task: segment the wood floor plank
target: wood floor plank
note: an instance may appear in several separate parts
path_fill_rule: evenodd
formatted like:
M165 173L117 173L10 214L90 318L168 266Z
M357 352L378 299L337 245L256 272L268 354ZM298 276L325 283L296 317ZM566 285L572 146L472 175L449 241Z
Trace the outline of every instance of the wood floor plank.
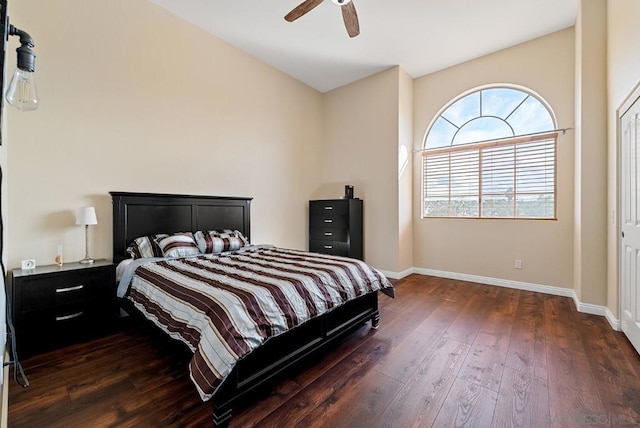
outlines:
M22 395L29 398L18 401L12 399L11 404L11 410L15 415L23 416L36 408L35 403L37 404L37 409L56 407L63 407L70 401L66 386L62 385L63 386L51 387L42 393L34 392L32 390L27 394ZM13 390L20 388L12 384Z
M497 293L487 304L491 305L491 309L484 323L480 328L477 334L474 344L485 347L491 348L502 354L506 354L509 346L513 322L515 318L519 299L520 291L515 289L493 287Z
M605 319L594 315L578 314L581 339L585 347L589 349L589 359L594 377L599 381L611 383L615 385L627 384L636 390L640 390L640 384L635 366L626 364L628 360L635 360L640 362L640 356L634 352L635 355L629 354L622 358L619 357L626 354L620 344L618 336L622 336L621 332L613 332Z
M551 417L553 421L562 420L581 419L589 415L601 415L605 413L603 405L587 358L579 353L574 353L554 344L549 344L547 348L549 375L549 388L550 410Z
M523 291L520 296L517 312L512 324L512 330L505 365L518 371L531 373L543 379L547 377L546 361L546 340L544 310L544 305L538 293Z
M396 282L396 300L380 296L381 325L374 331L368 323L312 360L290 372L260 394L235 408L231 427L270 426L352 426L377 427L432 426L527 427L550 426L633 426L640 422L640 357L623 334L612 330L605 318L579 313L569 298L420 275L412 275ZM9 381L9 427L67 427L212 426L211 403L202 403L188 375L189 353L184 346L143 322L132 320L112 335L29 358L23 362L32 386L25 389Z
M365 325L349 336L343 339L333 347L323 356L319 356L292 373L290 377L275 385L268 394L265 394L254 402L248 403L240 408L238 416L234 416L234 425L241 426L252 426L258 423L280 407L318 379L324 375L336 365L352 354L355 350L367 342L370 337L374 337L378 331L371 329L369 325ZM388 321L397 315L398 313L385 317L387 322L381 324L379 331L389 327Z
M311 427L352 426L377 426L381 416L386 407L397 394L403 384L373 369L358 381L350 382L347 388L335 392L318 406L313 409L301 422L299 426Z
M388 350L388 344L371 337L364 345L360 347L350 355L330 369L326 376L320 377L281 406L277 412L272 413L260 421L260 425L269 426L303 426L302 421L315 409L327 401L349 389L351 383L356 383L368 373ZM304 413L300 412L301 407L305 409Z
M416 373L409 379L385 412L382 418L384 426L431 426L435 420L442 405L445 401L462 363L469 349L469 345L458 342L445 338L441 338L430 354L424 359Z
M490 308L485 304L487 299L480 295L473 295L468 301L463 309L458 312L458 316L445 332L445 336L459 342L471 345L475 340L479 330L486 320L486 315Z
M573 303L568 297L551 296L544 301L545 330L548 340L551 344L566 350L571 350L572 354L586 356L582 341L580 335L580 330L577 321L577 316L569 316L576 311Z
M546 381L535 376L530 371L520 372L509 367L505 367L495 411L492 426L501 427L544 427L551 426L552 422L549 410L549 395Z
M404 382L413 375L424 358L424 356L429 354L433 348L458 316L458 312L442 305L426 316L425 320L416 325L415 322L411 328L404 328L403 331L410 332L401 342L394 341L395 344L376 366L376 370L399 381Z
M503 374L505 356L493 349L477 345L473 345L470 351L467 355L460 371L458 377L466 381L493 391L498 392Z
M433 425L437 427L445 426L464 427L487 427L491 426L497 399L497 393L470 382L458 378L455 381Z
M606 419L607 424L611 426L640 426L640 390L628 386L623 383L619 385L608 382L601 382L598 386L600 390L605 412L604 414L598 415L600 419Z

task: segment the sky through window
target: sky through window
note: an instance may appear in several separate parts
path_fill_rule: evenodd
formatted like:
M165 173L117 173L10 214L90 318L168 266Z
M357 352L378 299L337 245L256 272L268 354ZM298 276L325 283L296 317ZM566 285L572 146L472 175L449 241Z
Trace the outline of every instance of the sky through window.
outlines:
M479 90L466 95L455 101L444 110L435 121L430 129L425 142L425 149L431 149L524 135L555 130L554 121L551 114L542 102L532 95L517 89L502 87L496 87Z

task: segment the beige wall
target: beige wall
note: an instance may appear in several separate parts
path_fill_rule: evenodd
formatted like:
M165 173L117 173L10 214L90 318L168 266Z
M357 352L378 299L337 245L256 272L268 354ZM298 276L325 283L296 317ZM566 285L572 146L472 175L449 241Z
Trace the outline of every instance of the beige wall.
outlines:
M571 131L558 137L558 221L451 219L421 219L421 155L414 155L414 266L422 268L568 288L573 288L573 143L574 135ZM440 109L461 93L486 84L500 83L520 85L535 91L551 105L555 113L559 127L572 127L574 119L574 30L571 28L416 79L414 83L414 148L421 149L425 133L430 122ZM514 259L522 259L522 270L514 269Z
M617 111L626 98L640 82L640 27L640 3L636 0L608 0L607 5L607 21L608 31L607 35L608 97L607 107L608 117L608 208L607 247L608 259L607 304L613 313L618 317L618 241L619 232L618 219L618 160Z
M324 94L324 116L325 136L324 140L321 184L313 195L318 198L340 198L344 193L344 184L352 184L355 188L355 196L364 200L364 260L379 269L398 272L398 172L399 82L400 68L396 67Z
M35 258L38 264L52 264L58 243L64 244L66 261L79 260L84 254L84 231L73 223L76 208L85 205L96 205L99 224L90 228L92 257L111 258L111 210L109 190L244 196L254 197L252 208L252 241L269 242L288 247L306 248L306 202L319 181L318 157L322 135L322 95L310 88L178 18L147 0L63 0L44 2L31 0L11 2L11 22L27 31L35 38L37 59L36 77L41 103L37 111L22 113L7 107L8 267L18 267L21 259ZM13 52L18 42L13 37L8 48Z

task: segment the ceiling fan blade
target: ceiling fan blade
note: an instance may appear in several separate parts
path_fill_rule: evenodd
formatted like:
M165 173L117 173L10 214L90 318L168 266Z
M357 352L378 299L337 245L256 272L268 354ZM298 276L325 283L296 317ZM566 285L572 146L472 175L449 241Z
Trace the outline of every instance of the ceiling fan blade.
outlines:
M285 21L291 22L299 18L307 13L324 1L325 0L306 0L288 13L285 17Z
M358 18L354 3L355 2L351 1L350 2L342 6L342 13L345 26L348 33L351 38L355 37L360 34L359 23Z

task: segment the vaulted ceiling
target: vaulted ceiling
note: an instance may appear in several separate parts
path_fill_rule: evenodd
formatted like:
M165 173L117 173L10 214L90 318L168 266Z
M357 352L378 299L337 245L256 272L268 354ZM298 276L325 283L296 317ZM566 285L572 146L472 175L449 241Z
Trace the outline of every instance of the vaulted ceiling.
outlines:
M153 2L270 65L322 92L350 83L398 64L413 77L419 77L574 25L579 0L353 0L360 23L360 35L351 39L346 32L340 7L330 0L326 0L305 15L291 23L284 20L284 16L303 0L152 0ZM206 45L202 45L203 54L206 55Z

